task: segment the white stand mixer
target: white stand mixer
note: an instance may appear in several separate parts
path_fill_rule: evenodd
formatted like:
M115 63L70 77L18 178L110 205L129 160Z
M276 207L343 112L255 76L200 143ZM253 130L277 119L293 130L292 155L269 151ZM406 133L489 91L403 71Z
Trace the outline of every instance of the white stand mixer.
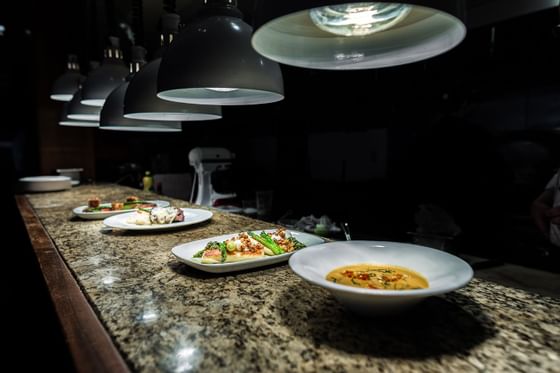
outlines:
M195 176L193 179L193 184L190 201L193 202L193 197L195 186L197 184L197 191L195 204L207 206L213 206L217 199L222 199L235 198L237 194L233 193L225 194L217 193L212 186L212 180L211 176L214 171L227 169L231 166L231 162L236 156L226 148L206 148L196 147L189 152L189 164L195 168Z

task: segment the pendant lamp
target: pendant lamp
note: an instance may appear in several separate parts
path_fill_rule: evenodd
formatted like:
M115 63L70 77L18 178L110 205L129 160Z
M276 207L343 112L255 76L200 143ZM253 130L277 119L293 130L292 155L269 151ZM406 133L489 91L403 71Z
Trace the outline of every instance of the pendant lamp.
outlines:
M76 55L68 55L67 71L63 74L54 82L50 97L53 100L67 102L71 100L74 94L79 88L81 84L86 79L80 72L79 63Z
M82 96L82 91L80 88L74 95L72 99L68 104L67 111L67 115L68 119L75 120L79 120L94 121L99 122L100 118L100 113L101 109L98 107L89 106L81 104Z
M105 102L101 111L100 120L100 129L109 130L125 131L148 132L181 132L181 122L175 121L151 121L131 119L123 117L124 109L124 101L126 92L129 86L129 82L127 80L110 93ZM138 71L141 65L144 63L145 49L141 47L135 46L132 49L131 75Z
M197 121L219 119L221 118L221 107L209 105L196 105L167 101L157 97L157 78L162 58L158 57L141 68L134 76L131 80L125 95L124 104L124 117L134 119L173 121ZM166 49L170 44L177 33L180 20L180 17L176 14L166 14L161 17L162 29L161 39L162 43L162 49Z
M275 102L284 99L282 74L278 64L256 53L251 44L252 28L241 19L241 13L236 9L236 0L206 0L205 14L184 28L168 49L162 59L158 75L158 97L169 101L199 104L232 105L249 105Z
M117 87L124 82L129 72L124 63L122 52L119 47L119 39L115 37L110 37L110 46L105 49L104 54L104 59L101 66L91 72L84 83L82 90L82 99L81 103L85 105L102 107L108 95Z
M77 120L69 118L67 114L72 104L72 101L68 103L65 103L59 123L59 125L63 126L84 127L92 127L94 128L99 127L99 120Z
M307 68L341 70L366 69L400 65L423 60L444 53L459 44L466 36L466 28L463 22L465 5L463 0L404 0L398 3L382 2L363 2L327 0L304 1L296 0L261 0L255 13L256 23L252 41L253 48L263 56L284 64Z

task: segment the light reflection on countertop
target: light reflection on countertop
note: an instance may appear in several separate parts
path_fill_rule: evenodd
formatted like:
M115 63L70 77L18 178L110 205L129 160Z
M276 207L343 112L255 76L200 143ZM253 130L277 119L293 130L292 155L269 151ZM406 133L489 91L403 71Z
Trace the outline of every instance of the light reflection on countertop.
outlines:
M177 373L189 372L194 370L197 366L200 359L200 355L197 349L192 347L183 347L178 350L175 356L176 356L176 367L174 371Z
M102 278L101 281L103 285L112 285L114 282L120 280L118 279L120 278L109 275Z

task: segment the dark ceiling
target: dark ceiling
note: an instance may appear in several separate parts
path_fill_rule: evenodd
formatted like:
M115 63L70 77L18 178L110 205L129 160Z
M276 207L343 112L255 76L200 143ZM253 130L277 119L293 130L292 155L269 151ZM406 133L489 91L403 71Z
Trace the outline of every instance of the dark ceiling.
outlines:
M57 42L67 50L65 54L71 52L78 54L84 65L86 61L100 59L108 35L113 34L120 36L126 53L129 42L127 28L134 30L136 43L143 44L151 53L159 47L159 19L164 9L175 8L186 24L194 17L203 4L205 0L60 0L55 3L37 0L26 2L18 2L0 1L0 23L8 26L7 31L14 30L12 25L32 31L45 32L41 27L48 28L50 33L59 33ZM467 23L470 28L485 26L548 8L558 6L559 0L466 0L468 10ZM257 1L282 1L280 0L238 0L238 6L243 13L246 21L251 24L255 6Z
M195 17L203 4L203 0L84 0L74 1L66 0L61 8L68 15L64 18L67 23L67 30L77 30L82 28L81 32L68 32L68 44L73 45L83 49L83 43L76 38L81 34L86 36L89 49L85 52L92 57L100 55L108 34L117 34L124 40L123 45L127 46L130 33L125 29L129 27L135 35L135 42L144 45L151 52L158 48L159 42L159 19L164 9L168 10L175 9L181 16L183 22L187 23ZM470 29L489 25L559 5L559 0L466 0L467 16L467 24ZM238 6L244 15L244 19L249 23L253 23L253 11L256 2L266 0L238 0Z

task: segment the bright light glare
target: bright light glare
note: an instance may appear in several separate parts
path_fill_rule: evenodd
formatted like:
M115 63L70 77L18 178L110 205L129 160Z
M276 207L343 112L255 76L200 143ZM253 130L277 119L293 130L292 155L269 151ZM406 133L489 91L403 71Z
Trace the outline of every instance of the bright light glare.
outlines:
M63 121L59 121L59 125L64 126L83 127L99 127L99 122L89 121L81 121L69 120L65 120Z
M388 29L392 27L398 23L408 15L411 9L409 5L397 3L385 3L366 2L362 3L358 3L334 5L310 9L309 14L311 19L316 26L324 31L334 34L344 36L361 36L368 35Z
M89 106L101 107L104 105L105 101L105 99L89 99L87 100L83 100L82 99L81 104Z
M153 311L147 311L149 312L145 312L142 316L142 321L146 322L150 322L155 320L158 319L158 315L157 312Z
M53 94L49 96L52 100L59 101L70 102L73 97L73 95L71 94ZM2 35L1 32L0 35Z
M179 373L191 371L195 368L197 359L197 349L190 347L186 347L179 350L175 355L177 364L175 372Z
M112 285L116 280L117 282L118 278L110 275L102 278L102 283L105 285Z
M238 90L237 88L205 88L212 91L221 92L230 92Z

